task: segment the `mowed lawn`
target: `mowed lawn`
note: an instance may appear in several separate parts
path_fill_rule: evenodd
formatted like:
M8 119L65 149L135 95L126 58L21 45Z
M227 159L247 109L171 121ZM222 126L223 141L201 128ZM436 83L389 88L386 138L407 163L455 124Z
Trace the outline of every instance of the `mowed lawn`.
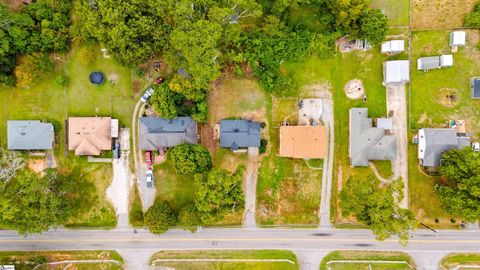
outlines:
M114 63L112 59L103 58L99 46L93 45L80 45L75 47L65 55L57 55L55 62L55 71L39 78L37 83L29 89L21 89L13 87L0 89L0 145L6 147L6 126L7 120L33 120L56 121L62 126L57 135L57 143L55 149L55 155L59 165L71 168L77 166L82 168L86 177L95 184L96 190L92 191L95 203L92 209L81 215L73 218L68 222L67 226L108 227L116 226L116 218L113 208L107 199L105 192L112 179L112 166L108 164L87 163L85 157L75 157L72 152L65 151L65 132L64 121L70 116L112 116L120 119L122 125L130 126L131 116L136 102L131 89L131 71ZM108 80L101 86L92 85L88 79L89 72L95 70L104 71ZM82 60L83 56L79 52L79 48L87 48L93 51L95 61L88 65ZM67 83L65 87L58 85L54 80L66 71ZM109 82L108 77L112 74L116 74L117 81L114 85Z
M480 253L452 253L443 258L440 264L441 268L441 269L445 270L452 269L461 265L467 267L463 268L458 268L459 270L462 269L469 269L468 266L476 266L480 265Z
M334 103L335 135L335 150L333 195L332 199L333 211L331 215L337 224L355 222L341 217L337 197L338 189L337 181L345 181L352 175L357 175L362 177L375 176L370 168L351 168L348 156L349 120L349 109L353 107L368 107L370 117L383 117L387 115L386 106L386 92L385 88L382 84L383 79L382 64L388 57L380 54L378 46L371 50L367 51L356 51L342 54L338 53L334 58L328 59L322 59L312 58L305 62L299 63L287 63L285 66L289 74L294 80L299 87L311 84L317 82L328 82L332 88ZM362 81L367 97L367 101L348 99L344 91L344 87L347 82L353 79L358 79ZM388 165L381 166L382 174L388 175Z
M243 250L229 251L225 250L207 251L200 251L161 251L154 254L150 260L150 264L157 267L169 268L180 270L205 270L209 269L226 270L295 270L299 268L295 254L290 251L284 250ZM231 260L233 261L228 262L215 261L207 262L200 262L196 261L192 262L185 261L179 262L164 260L174 260L176 259L187 259ZM248 260L280 260L278 261L254 261L248 262ZM236 260L244 260L242 261L234 261Z
M407 254L400 252L363 251L359 250L351 251L346 250L344 251L335 251L328 254L321 262L320 270L369 270L373 269L378 270L413 270L415 265L412 259ZM335 261L358 261L356 260L364 261L394 261L400 263L349 263L339 262L335 263Z
M409 138L413 137L417 129L425 127L446 127L447 120L465 120L467 132L479 133L480 129L480 117L479 102L470 98L470 90L469 83L470 77L480 75L479 55L476 48L479 38L478 31L467 31L467 46L460 48L458 52L454 54L454 66L448 68L433 70L426 72L418 71L416 62L419 57L446 54L450 54L450 49L448 43L449 31L423 31L413 33L412 43L413 43L411 70L410 109L409 119L411 130ZM417 146L409 143L409 184L410 206L415 213L418 221L422 222L436 228L443 228L458 227L460 220L448 214L442 209L438 194L435 190L435 186L439 181L438 177L432 177L424 175L418 166L417 151ZM452 94L456 96L453 102L446 96Z
M410 0L370 0L370 7L373 8L382 10L383 13L388 16L389 20L389 24L392 28L392 26L408 26L409 24Z

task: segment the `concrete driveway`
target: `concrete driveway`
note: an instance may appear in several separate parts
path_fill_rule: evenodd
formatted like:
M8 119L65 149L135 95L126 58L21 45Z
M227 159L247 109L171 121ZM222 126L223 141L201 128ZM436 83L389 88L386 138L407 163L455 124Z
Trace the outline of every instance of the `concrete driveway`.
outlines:
M248 149L248 162L245 175L245 215L244 219L245 227L250 228L255 228L256 226L255 214L256 210L256 189L258 176L259 158L259 149L254 147Z
M403 208L408 208L408 151L407 128L406 88L405 84L387 85L387 114L393 118L394 134L396 136L397 144L397 155L396 159L392 161L392 170L395 178L401 178L404 183L404 199L398 204Z

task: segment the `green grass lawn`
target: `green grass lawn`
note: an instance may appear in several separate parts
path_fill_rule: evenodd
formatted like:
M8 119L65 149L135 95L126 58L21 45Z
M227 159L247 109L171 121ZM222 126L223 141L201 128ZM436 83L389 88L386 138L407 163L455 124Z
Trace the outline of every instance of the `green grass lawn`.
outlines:
M320 270L364 270L362 269L369 270L373 269L376 270L388 270L392 269L400 270L415 269L414 267L410 267L409 265L414 266L413 260L406 254L401 252L388 252L366 251L335 251L328 254L321 262ZM327 265L328 262L340 260L349 260L388 261L397 261L406 262L409 264L375 264L361 263L331 263Z
M388 16L390 26L409 26L409 22L410 0L370 0L370 7L382 10L384 14Z
M286 63L284 66L287 71L289 76L293 78L299 89L306 85L319 82L328 82L332 88L334 103L335 135L335 147L334 182L341 176L342 182L352 175L357 175L362 177L373 176L373 173L369 167L361 168L351 168L348 156L348 144L349 128L348 117L349 109L353 107L368 107L370 117L379 117L386 116L386 90L382 83L383 79L382 64L388 57L380 54L378 46L371 50L367 51L358 51L342 54L338 53L334 58L326 59L310 58L306 62L294 63ZM366 102L359 100L349 100L344 93L344 87L347 82L353 79L360 79L363 83L367 98ZM344 220L339 214L336 188L338 184L333 184L334 190L332 201L332 216L337 223L352 222L348 220Z
M0 264L14 264L16 270L45 269L64 269L68 264L52 266L47 266L47 262L55 262L67 260L114 260L120 262L117 264L110 262L90 264L73 264L71 268L82 270L92 269L115 270L119 270L124 269L123 258L115 251L30 251L26 252L20 251L10 251L6 252L0 252Z
M258 250L254 251L248 250L243 250L229 251L220 250L216 251L161 251L154 254L150 260L151 265L169 268L170 267L179 270L202 270L206 269L231 270L291 270L299 269L296 257L291 251L281 250ZM289 262L204 262L154 262L159 259L251 259L264 260L273 259L290 260L293 264Z
M471 265L479 265L480 263L480 253L452 253L443 258L440 264L442 269L446 270L451 269L456 266L462 265L466 266ZM465 268L459 268L460 270Z
M139 227L144 225L144 215L143 211L140 197L138 189L136 185L134 185L134 187L131 193L130 194L130 198L129 217L129 221L132 226L137 226Z

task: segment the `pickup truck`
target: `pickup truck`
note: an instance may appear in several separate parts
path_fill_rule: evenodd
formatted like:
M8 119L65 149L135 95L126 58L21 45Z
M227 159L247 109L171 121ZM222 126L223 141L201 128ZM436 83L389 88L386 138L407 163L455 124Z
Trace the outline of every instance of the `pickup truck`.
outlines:
M145 103L150 99L154 92L154 89L150 87L146 91L140 99L143 103Z

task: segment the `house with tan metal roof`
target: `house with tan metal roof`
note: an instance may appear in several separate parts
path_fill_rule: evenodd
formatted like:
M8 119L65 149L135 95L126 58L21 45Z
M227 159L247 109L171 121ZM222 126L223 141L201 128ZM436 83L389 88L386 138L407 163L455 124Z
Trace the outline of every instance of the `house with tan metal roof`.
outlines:
M323 126L280 126L280 156L285 157L307 159L325 159L327 152L327 129Z
M68 117L68 150L75 151L75 155L82 156L93 156L100 155L101 151L112 150L112 119L109 117Z

